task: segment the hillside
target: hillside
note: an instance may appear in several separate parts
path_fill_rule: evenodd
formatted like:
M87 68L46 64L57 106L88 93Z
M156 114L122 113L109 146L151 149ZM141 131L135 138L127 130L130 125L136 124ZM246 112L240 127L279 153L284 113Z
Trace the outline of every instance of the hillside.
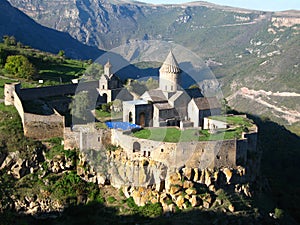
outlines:
M19 10L13 7L5 0L0 2L0 6L1 10L0 17L0 37L6 35L10 35L15 37L19 41L26 45L29 45L35 48L45 51L55 53L55 54L59 52L59 50L64 50L68 57L85 59L96 58L100 56L104 52L94 47L88 46L71 37L68 33L62 32L40 25L25 14Z
M27 1L9 0L10 3L44 26L68 33L73 37L83 43L103 49L109 49L138 40L157 40L173 42L184 46L199 55L210 67L222 85L222 91L232 107L238 110L260 115L267 115L273 120L287 126L294 126L293 131L298 130L299 112L299 98L300 82L299 71L300 15L299 11L273 12L264 12L220 6L204 2L197 2L178 5L153 5L135 2L115 1L75 1L69 0L60 2L31 0ZM262 96L263 100L257 99L255 95L247 96L242 91L244 87L255 92L265 92L280 93Z

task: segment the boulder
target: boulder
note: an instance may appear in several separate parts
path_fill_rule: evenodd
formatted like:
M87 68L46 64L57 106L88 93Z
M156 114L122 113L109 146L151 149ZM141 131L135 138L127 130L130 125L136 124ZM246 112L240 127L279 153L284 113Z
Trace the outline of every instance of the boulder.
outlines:
M231 170L228 168L224 168L222 172L223 172L226 178L227 185L228 183L229 185L233 174Z
M183 209L184 201L185 201L183 196L181 195L179 195L176 200L175 202L177 206L181 209Z
M183 188L185 189L190 188L194 186L194 183L191 181L187 181L187 180L183 182Z
M184 173L184 175L187 179L188 180L193 180L194 176L194 170L192 168L186 167L182 169Z
M184 191L189 195L196 195L197 194L197 190L194 188L189 188Z
M191 202L192 207L196 207L200 205L202 204L200 203L202 203L200 198L198 196L194 195L193 194L189 200L190 204Z
M210 203L206 201L203 201L203 207L207 209L211 208L210 207Z
M198 168L194 168L194 176L193 180L194 182L198 182L199 181L201 173L200 175Z
M181 187L177 185L172 185L170 188L169 192L171 195L175 195L177 193L181 190Z
M234 206L231 204L228 206L228 210L233 213L235 210Z
M14 177L18 179L22 178L24 176L29 173L30 173L30 172L29 168L26 167L26 161L20 158L16 161L16 162L11 168L11 172Z

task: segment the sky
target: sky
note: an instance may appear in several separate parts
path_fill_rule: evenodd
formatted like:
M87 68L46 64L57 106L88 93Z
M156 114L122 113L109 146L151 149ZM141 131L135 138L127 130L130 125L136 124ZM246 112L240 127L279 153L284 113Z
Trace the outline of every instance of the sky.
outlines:
M268 11L279 11L292 9L296 9L300 10L300 0L206 0L206 1L217 4L244 8L248 9L252 9ZM194 0L170 0L166 1L162 0L140 0L138 1L156 4L160 4L162 3L166 4L177 3L181 3L190 2Z

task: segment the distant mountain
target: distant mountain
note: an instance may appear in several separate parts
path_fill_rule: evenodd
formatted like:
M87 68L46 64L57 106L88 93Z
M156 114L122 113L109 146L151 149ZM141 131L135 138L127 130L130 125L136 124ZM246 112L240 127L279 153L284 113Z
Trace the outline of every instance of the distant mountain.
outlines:
M68 57L85 59L96 58L100 56L104 52L95 47L88 46L73 38L67 33L59 31L46 27L42 26L29 17L25 14L19 10L13 7L5 0L1 0L0 3L1 12L0 13L0 38L4 35L10 35L15 36L16 39L26 45L29 45L35 48L46 51L58 54L59 50L64 50Z
M32 0L9 0L11 4L18 8L42 25L64 32L68 33L73 37L83 43L105 49L110 49L125 43L130 43L136 40L159 40L172 42L182 45L191 50L201 57L212 70L221 83L223 93L227 97L230 104L236 109L267 116L282 124L289 125L296 124L300 119L300 105L299 97L300 83L299 68L300 56L299 52L300 46L300 11L270 12L264 12L220 6L204 2L197 2L178 5L152 5L143 3L127 1L85 0L46 1Z

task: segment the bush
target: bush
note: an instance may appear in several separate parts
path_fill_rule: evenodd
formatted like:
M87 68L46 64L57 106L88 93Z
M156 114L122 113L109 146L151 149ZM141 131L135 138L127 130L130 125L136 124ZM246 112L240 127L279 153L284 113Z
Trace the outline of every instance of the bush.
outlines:
M284 210L277 208L275 208L275 217L278 219L282 219L284 216Z
M32 79L35 74L36 74L36 70L34 66L29 61L25 56L21 55L14 55L12 56L8 56L5 63L4 67L7 73L11 74L18 78Z
M111 204L115 202L116 200L113 196L109 196L107 199L107 202Z

